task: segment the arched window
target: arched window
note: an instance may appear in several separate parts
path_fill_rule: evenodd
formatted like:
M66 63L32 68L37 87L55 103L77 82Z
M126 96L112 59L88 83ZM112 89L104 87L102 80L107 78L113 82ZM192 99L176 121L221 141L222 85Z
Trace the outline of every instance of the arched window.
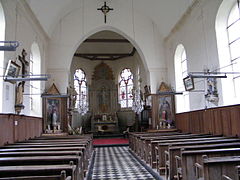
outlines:
M129 68L125 68L125 69L121 71L120 76L119 87L120 91L119 92L119 101L122 109L123 108L128 108L132 107L133 101L133 93L132 95L133 87L133 75L130 69Z
M231 10L228 19L228 23L227 28L229 40L228 43L229 44L230 56L232 66L232 70L235 72L240 72L240 30L240 12L239 1L237 1ZM240 97L240 91L239 93L240 85L240 74L238 74L233 76L233 80L235 91L235 93L236 97Z
M179 44L176 49L175 53L174 62L175 60L174 66L175 64L175 82L176 90L177 92L181 92L185 91L184 85L183 82L183 78L187 76L188 75L187 62L187 58L185 49L183 45L181 44ZM176 112L181 112L188 111L189 109L189 94L188 92L184 92L183 95L180 95L176 96Z
M40 97L41 91L41 81L30 81L30 87L29 92L30 90L30 97L29 95L30 101L30 114L36 116L41 116L42 112L40 107L42 107L41 102L41 95ZM41 74L41 59L40 52L38 44L34 42L31 47L30 57L29 70L29 74L32 75L37 75Z
M240 72L240 51L239 53L240 45L240 19L239 0L223 0L217 14L216 19L216 23L215 25L217 42L218 52L219 63L220 67L219 66L220 71L225 72ZM222 89L222 105L229 105L239 103L240 98L240 94L239 90L240 86L240 74L233 74L235 75L228 74L228 78L221 79Z
M5 39L5 19L4 12L0 1L0 41L4 41ZM3 73L4 61L4 51L0 51L0 74L3 75L4 71ZM0 99L4 100L3 99L3 78L0 78ZM0 112L4 111L3 110L2 106L3 102L2 100L0 103Z
M86 75L84 71L80 69L78 69L75 71L74 78L74 87L77 93L76 103L75 104L75 108L77 108L81 114L85 114L88 110L87 91L87 84Z

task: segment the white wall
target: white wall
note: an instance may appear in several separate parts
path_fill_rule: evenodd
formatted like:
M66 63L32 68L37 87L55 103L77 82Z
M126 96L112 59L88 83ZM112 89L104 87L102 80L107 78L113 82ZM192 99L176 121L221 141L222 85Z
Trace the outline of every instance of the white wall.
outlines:
M5 68L9 59L15 60L19 54L20 55L23 48L29 53L30 53L33 41L37 43L40 49L41 59L42 62L41 67L41 72L44 73L46 72L45 62L47 57L47 48L48 38L35 18L25 1L10 0L0 0L4 9L6 24L5 40L8 41L13 40L19 41L20 45L15 52L6 51L4 55L4 68ZM3 100L0 102L3 103L3 113L14 113L15 111L14 107L15 101L15 84L7 83L9 82L4 82L3 89ZM23 103L25 107L21 114L30 115L29 96L24 96ZM27 82L25 88L25 93L29 93L29 87ZM45 83L41 83L41 89L45 89ZM29 54L27 56L27 60L29 60ZM17 61L18 65L21 62Z
M188 72L203 71L204 68L208 67L211 71L219 68L218 54L216 41L215 24L215 20L217 12L222 0L197 0L195 3L178 23L167 38L166 37L164 48L165 46L165 53L167 62L168 70L168 74L169 82L175 87L174 67L174 55L176 48L178 44L183 44L186 50L187 57L188 61ZM206 106L210 107L214 107L216 105L206 103L204 97L204 93L190 93L190 110L202 109ZM196 83L196 90L204 90L204 84L202 79L194 79L201 82ZM218 79L218 90L220 97L219 101L219 105L223 104L221 93L221 84Z
M127 0L110 2L109 6L116 8L114 12L107 15L107 23L104 24L103 14L95 9L101 7L103 2L97 2L94 0L82 1L78 1L78 3L74 0L75 9L70 11L65 10L66 14L62 14L62 17L54 29L50 43L50 53L48 67L48 72L51 73L55 82L61 81L58 86L61 93L66 92L67 80L67 75L69 74L71 61L74 53L83 40L87 38L91 35L102 30L111 30L118 33L130 41L136 48L139 53L144 65L148 70L150 81L147 83L152 86L152 91L155 92L158 87L157 86L166 76L166 65L164 60L163 47L162 45L163 41L155 25L152 20L148 18L133 10L131 1L125 1ZM63 74L55 74L54 68L63 70ZM50 86L51 82L47 85Z

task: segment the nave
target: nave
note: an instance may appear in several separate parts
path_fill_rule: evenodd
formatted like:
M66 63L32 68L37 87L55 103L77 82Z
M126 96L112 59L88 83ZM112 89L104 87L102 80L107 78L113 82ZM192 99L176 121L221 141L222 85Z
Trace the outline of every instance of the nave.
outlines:
M94 165L92 177L93 180L100 180L115 179L144 180L148 180L155 179L135 158L129 151L129 150L127 146L114 146L110 147L101 147L95 148L95 152Z

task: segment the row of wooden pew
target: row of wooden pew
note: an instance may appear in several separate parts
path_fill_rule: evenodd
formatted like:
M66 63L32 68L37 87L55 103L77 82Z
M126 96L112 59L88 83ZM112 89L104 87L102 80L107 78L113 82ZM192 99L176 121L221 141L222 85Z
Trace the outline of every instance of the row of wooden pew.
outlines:
M237 137L225 137L221 135L201 134L196 134L182 133L175 131L177 132L159 132L153 133L141 132L129 133L129 142L130 150L138 156L142 160L153 168L157 170L160 175L165 174L166 180L180 179L187 180L218 180L222 179L231 180L240 180L240 139Z
M92 156L93 149L92 142L92 135L88 135L76 136L44 136L37 138L28 140L23 142L19 142L12 144L10 144L0 147L0 180L9 180L14 179L21 180L25 179L38 180L55 180L59 179L74 180L83 180L86 176L89 166L89 162Z

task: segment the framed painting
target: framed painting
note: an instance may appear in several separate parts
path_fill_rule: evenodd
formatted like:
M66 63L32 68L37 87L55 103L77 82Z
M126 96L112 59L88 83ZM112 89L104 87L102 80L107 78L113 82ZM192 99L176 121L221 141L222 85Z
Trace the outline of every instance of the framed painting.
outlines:
M5 81L8 81L9 79L9 82L14 83L16 82L14 81L10 81L11 77L12 78L14 78L18 77L20 68L20 66L11 60L9 60L8 63L5 73L4 78Z
M174 127L175 123L174 124L175 119L175 115L174 102L174 96L170 95L168 96L160 96L159 99L159 108L158 113L159 111L159 117L160 127L162 128L166 128L166 124L167 126L168 124L170 128ZM163 123L164 121L164 125L165 127L163 127Z
M61 122L61 106L60 99L58 98L46 98L46 115L45 119L47 120L46 125L51 127L49 128L52 129L54 128L52 127L59 126L60 126Z
M194 82L192 77L190 76L188 76L183 79L184 85L186 91L190 91L194 89Z

